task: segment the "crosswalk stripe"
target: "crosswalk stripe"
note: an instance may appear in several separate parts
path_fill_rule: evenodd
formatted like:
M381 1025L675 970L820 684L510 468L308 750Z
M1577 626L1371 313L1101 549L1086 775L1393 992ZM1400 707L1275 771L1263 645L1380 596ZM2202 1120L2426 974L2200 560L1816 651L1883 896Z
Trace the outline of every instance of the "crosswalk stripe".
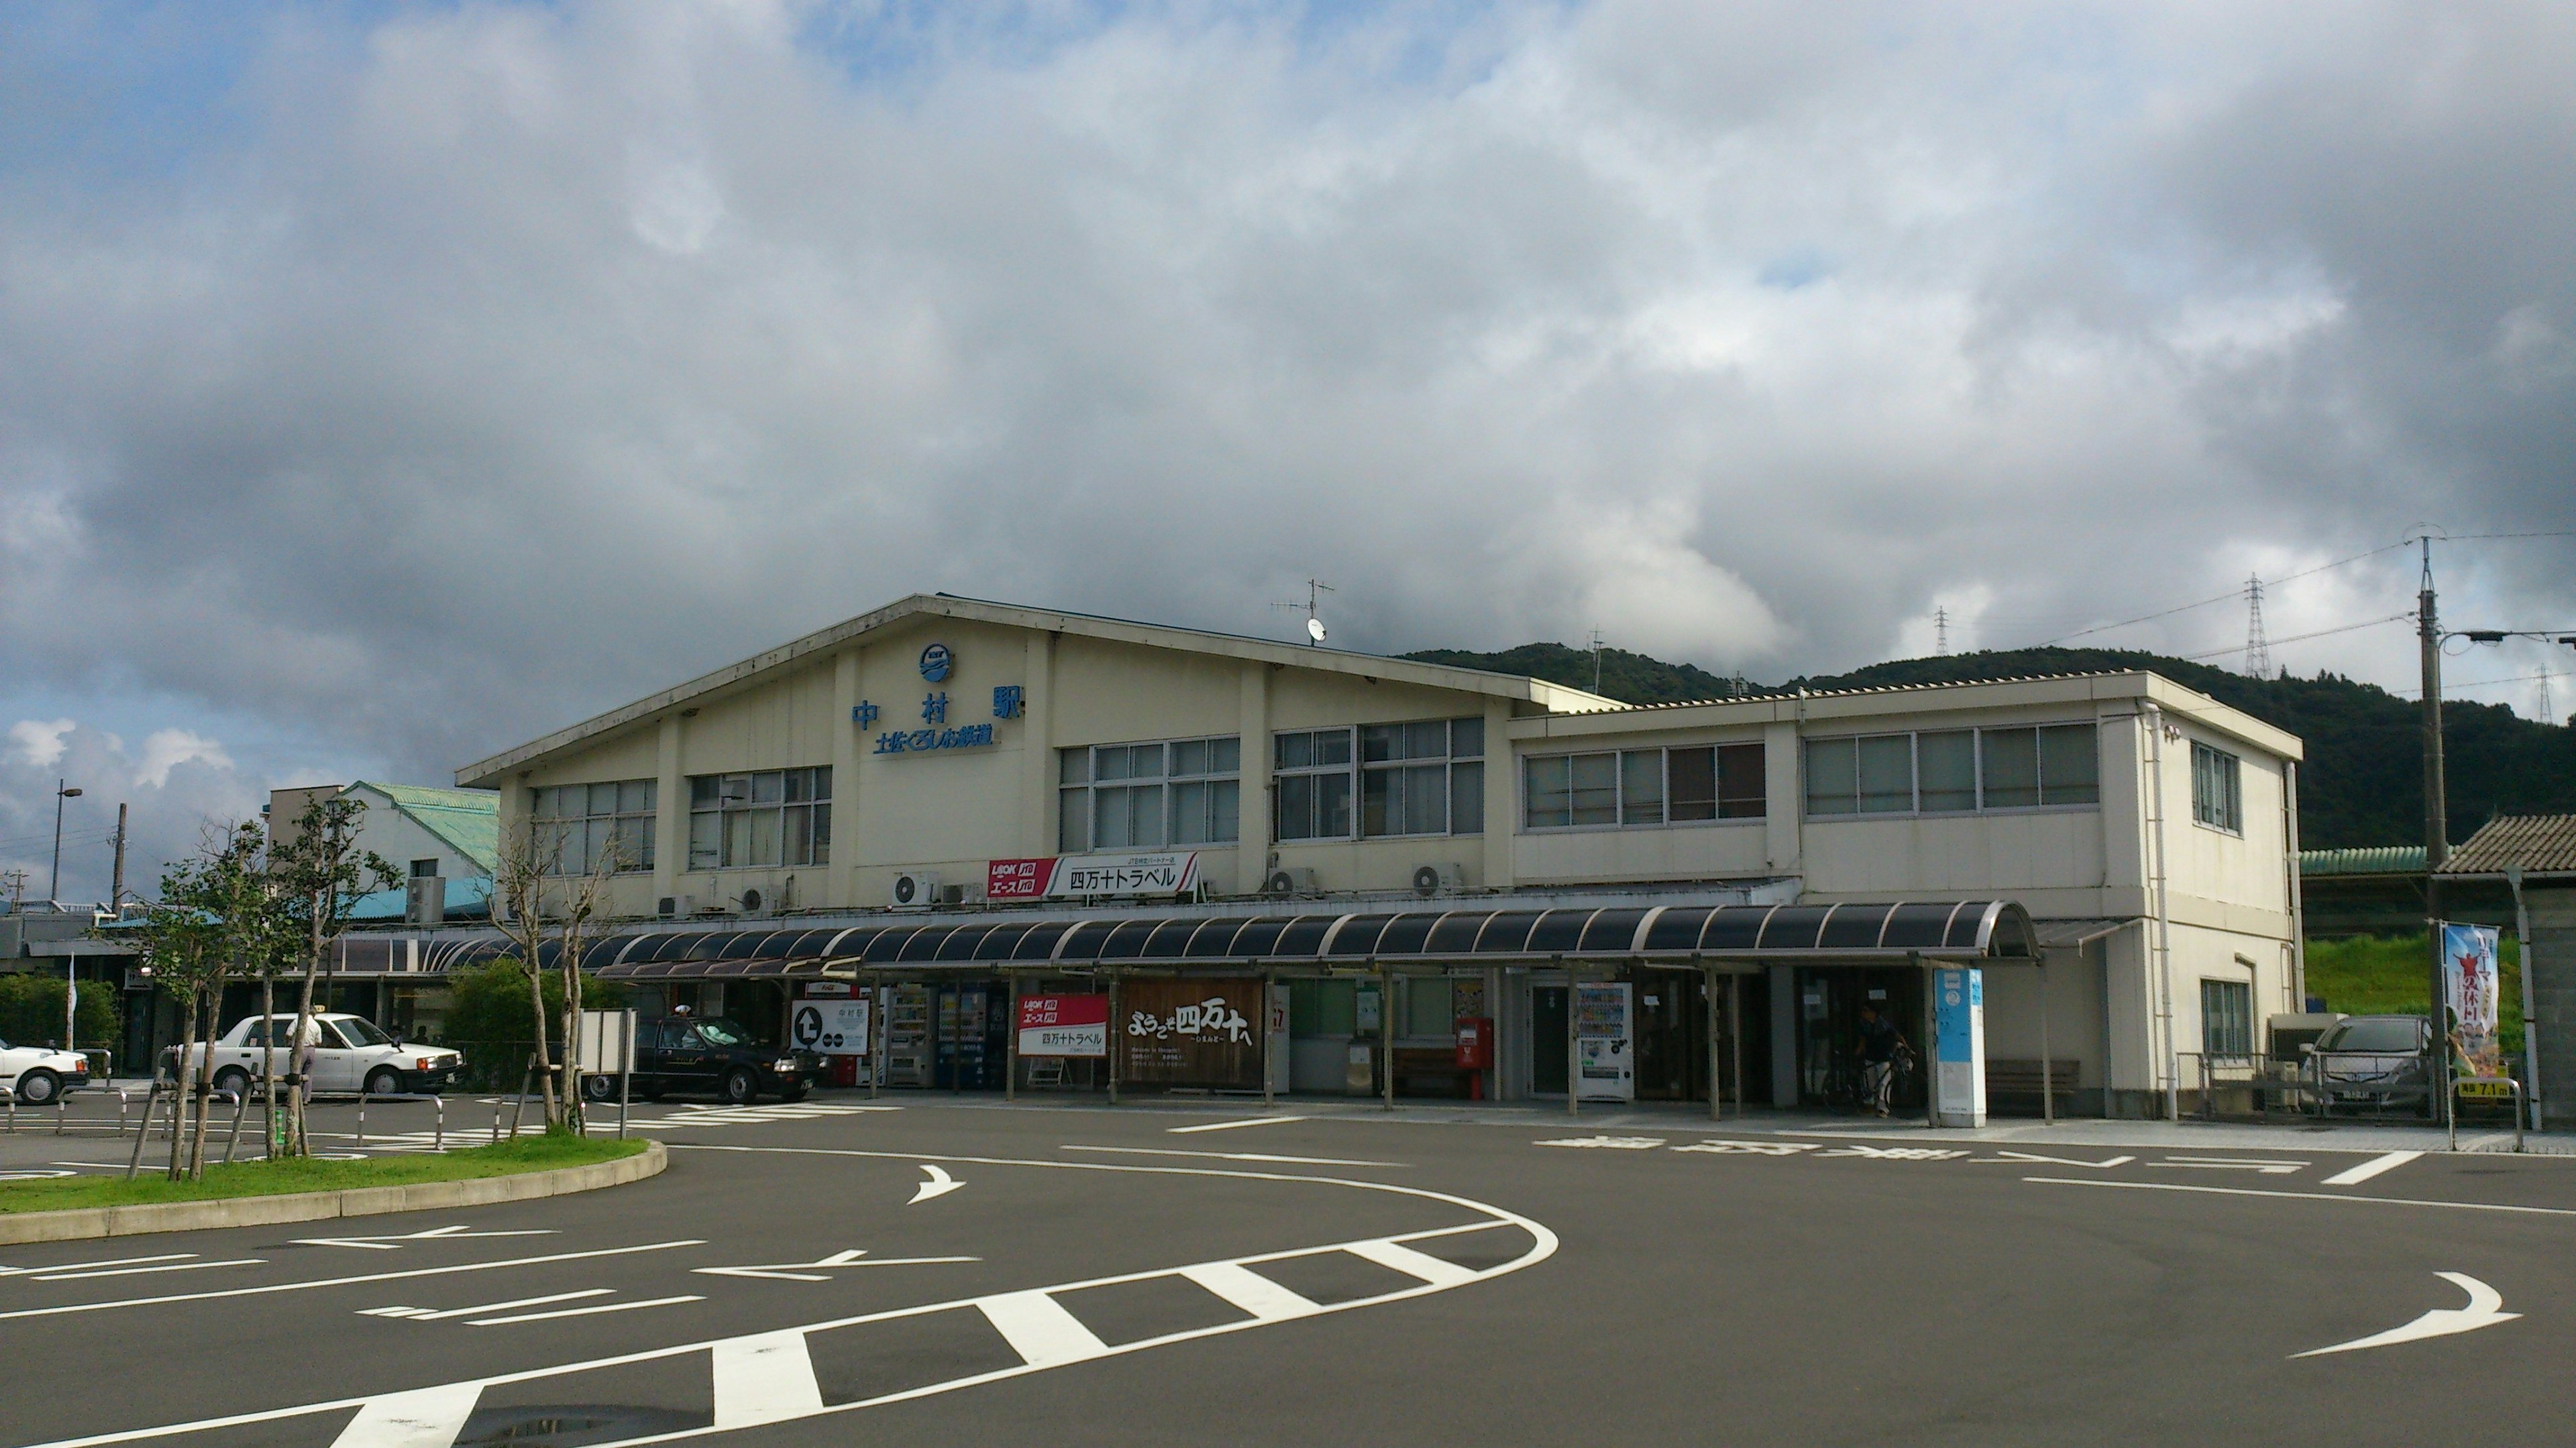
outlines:
M449 1448L470 1418L481 1393L481 1383L466 1382L389 1395L369 1400L333 1442L333 1448Z
M1310 1315L1320 1310L1319 1304L1234 1262L1214 1262L1183 1269L1181 1276L1263 1322L1277 1322Z
M977 1299L975 1304L1030 1368L1058 1367L1104 1355L1109 1347L1044 1290L1031 1290Z
M717 1342L713 1351L713 1427L721 1430L801 1418L823 1412L824 1406L803 1331L787 1330Z
M1473 1270L1420 1252L1396 1242L1379 1240L1353 1244L1343 1249L1353 1254L1439 1287L1451 1287L1475 1279L1478 1274Z

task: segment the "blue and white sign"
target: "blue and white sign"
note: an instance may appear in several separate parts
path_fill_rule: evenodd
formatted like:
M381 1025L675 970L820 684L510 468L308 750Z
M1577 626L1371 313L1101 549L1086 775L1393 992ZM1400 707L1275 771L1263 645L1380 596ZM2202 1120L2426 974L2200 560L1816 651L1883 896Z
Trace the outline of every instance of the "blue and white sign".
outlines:
M1982 972L1976 969L1943 967L1934 971L1934 1067L1932 1075L1935 1119L1938 1125L1977 1127L1986 1123L1986 1104Z
M969 726L889 732L879 735L873 752L877 754L915 753L942 750L988 747L995 743L993 727L989 723Z
M919 658L919 671L925 680L932 683L944 682L950 675L954 664L953 654L945 644L933 643L925 647Z

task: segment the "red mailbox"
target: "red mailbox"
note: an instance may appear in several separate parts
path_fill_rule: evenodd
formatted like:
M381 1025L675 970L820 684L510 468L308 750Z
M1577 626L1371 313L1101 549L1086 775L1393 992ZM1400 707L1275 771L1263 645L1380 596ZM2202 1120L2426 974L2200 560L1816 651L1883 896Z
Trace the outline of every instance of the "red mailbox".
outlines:
M1494 1023L1490 1018L1459 1018L1455 1023L1456 1036L1455 1065L1462 1069L1484 1070L1491 1067Z

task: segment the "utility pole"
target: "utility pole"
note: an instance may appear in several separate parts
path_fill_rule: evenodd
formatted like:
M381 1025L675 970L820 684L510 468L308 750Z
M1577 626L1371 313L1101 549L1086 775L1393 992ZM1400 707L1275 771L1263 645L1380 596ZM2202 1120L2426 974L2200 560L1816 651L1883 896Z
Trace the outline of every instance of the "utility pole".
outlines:
M125 867L127 843L128 804L120 801L114 844L111 896L109 902L109 913L114 916L120 909L125 888Z
M11 897L11 908L13 913L23 909L23 893L28 873L25 869L12 869L5 872L0 872L0 881L5 881Z
M1593 663L1592 692L1597 695L1601 686L1601 654L1603 639L1599 627L1592 629L1589 647Z
M67 781L58 777L58 787L56 792L57 814L53 842L51 875L48 900L58 902L60 898L59 882L61 841L64 819L64 803L69 798L82 796L83 791L78 787L67 787Z
M2428 1061L2427 1081L2441 1094L2435 1120L2447 1121L2450 1111L2448 1030L2445 1014L2440 869L2447 857L2447 830L2440 686L2440 632L2428 534L2420 540L2422 555L2419 607L2425 841L2428 871L2425 892L2428 938L2428 1017L2434 1061Z

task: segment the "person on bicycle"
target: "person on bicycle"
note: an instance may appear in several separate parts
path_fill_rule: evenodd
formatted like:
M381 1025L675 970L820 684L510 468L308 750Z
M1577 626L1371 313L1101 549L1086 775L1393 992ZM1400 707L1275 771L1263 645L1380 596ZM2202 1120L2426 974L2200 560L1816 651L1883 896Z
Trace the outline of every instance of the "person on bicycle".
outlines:
M1863 1064L1863 1099L1878 1117L1889 1116L1897 1054L1906 1047L1903 1037L1894 1025L1881 1014L1874 1003L1864 1002L1860 1009L1859 1040L1855 1049Z

